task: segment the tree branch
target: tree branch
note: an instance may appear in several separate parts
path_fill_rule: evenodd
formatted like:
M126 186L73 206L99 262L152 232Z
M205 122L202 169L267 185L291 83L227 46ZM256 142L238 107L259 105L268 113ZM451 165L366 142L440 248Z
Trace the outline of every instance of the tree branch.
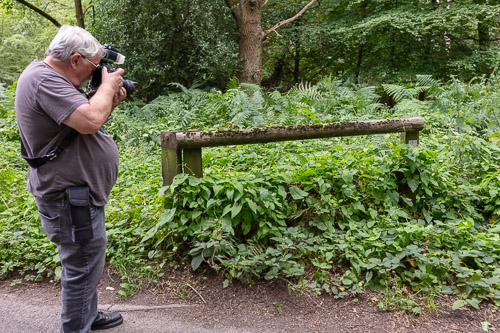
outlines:
M225 0L225 2L228 8L230 9L233 16L236 21L237 22L238 22L240 17L241 17L241 10L238 6L238 4L233 2L233 0Z
M81 0L74 0L75 9L75 13L76 17L77 25L82 28L85 29L84 13L83 11L82 4Z
M61 25L57 20L42 10L35 6L31 4L26 1L22 0L14 0L16 1L27 7L31 9L37 13L41 15L47 19L51 22L57 27L59 28Z
M88 6L87 6L84 11L83 14L84 18L85 17L89 9L92 9L92 22L91 26L93 26L95 22L95 8L93 4L92 4Z
M290 18L280 22L273 27L269 29L264 31L264 37L268 35L270 33L277 30L279 28L284 25L293 21L302 15L310 6L314 4L317 0L312 0L294 16Z
M228 8L235 14L239 11L239 7L238 3L233 0L225 0L225 2Z

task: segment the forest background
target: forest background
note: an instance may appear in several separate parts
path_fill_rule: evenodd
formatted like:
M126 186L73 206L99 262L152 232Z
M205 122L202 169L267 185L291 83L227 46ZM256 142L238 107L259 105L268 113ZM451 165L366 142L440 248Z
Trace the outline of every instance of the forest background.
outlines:
M478 306L483 301L500 305L499 230L499 112L500 86L497 76L500 2L496 1L336 1L184 0L162 1L31 1L32 5L54 20L48 21L22 1L2 0L0 10L0 89L1 135L0 278L18 272L27 280L58 279L60 267L54 245L47 241L39 226L35 204L24 188L27 167L19 156L13 104L16 78L34 58L41 59L59 24L83 24L103 43L112 44L126 56L125 77L139 82L134 101L121 105L108 125L121 151L121 172L108 207L109 263L122 277L123 296L159 279L168 267L190 262L193 269L215 269L225 276L225 286L235 279L251 284L256 279L286 278L292 289L309 289L340 297L370 288L398 298L397 307L420 313L423 305L432 307L436 296L449 293L459 297L453 307ZM402 146L394 135L296 142L204 150L205 179L180 174L170 187L161 187L159 134L161 130L224 129L402 117L410 115L422 116L426 122L419 147ZM249 28L255 39L242 41ZM407 184L411 193L402 192L398 184ZM382 300L380 307L393 306Z

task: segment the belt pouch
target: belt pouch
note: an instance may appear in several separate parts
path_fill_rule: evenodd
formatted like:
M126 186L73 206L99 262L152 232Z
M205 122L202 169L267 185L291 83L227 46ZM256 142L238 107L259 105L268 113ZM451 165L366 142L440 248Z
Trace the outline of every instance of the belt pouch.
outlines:
M90 210L89 195L89 188L86 186L80 186L76 187L71 187L66 189L66 193L69 203L72 226L72 242L79 242L92 239L93 238L93 234Z

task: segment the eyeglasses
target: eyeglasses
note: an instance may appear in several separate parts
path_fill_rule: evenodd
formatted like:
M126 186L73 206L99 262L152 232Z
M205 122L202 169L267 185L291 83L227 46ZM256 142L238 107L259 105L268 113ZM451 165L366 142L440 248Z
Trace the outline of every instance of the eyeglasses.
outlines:
M95 69L99 66L93 62L86 57L84 55L80 54L82 58L86 60L91 64L93 65Z

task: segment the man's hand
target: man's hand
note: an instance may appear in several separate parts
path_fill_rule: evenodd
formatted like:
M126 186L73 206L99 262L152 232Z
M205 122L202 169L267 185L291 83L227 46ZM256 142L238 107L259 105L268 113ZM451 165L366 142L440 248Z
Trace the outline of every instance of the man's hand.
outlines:
M114 109L115 108L125 99L127 95L126 90L125 88L121 87L119 92L114 95L113 98L112 108Z
M124 70L121 68L116 69L113 73L108 73L107 68L103 66L102 71L102 78L101 85L99 89L104 88L101 86L108 86L113 90L115 94L119 93L123 85L123 76Z
M123 76L124 70L121 68L116 69L113 73L108 73L107 68L103 66L102 71L102 84L108 84L114 89L115 93L113 96L112 105L112 109L118 106L126 97L126 91L123 87Z
M123 76L124 70L120 68L109 74L107 68L103 67L102 72L102 81L94 96L90 99L88 103L80 106L69 116L62 122L83 134L92 134L98 131L107 120L113 109L121 103L126 96L126 91L123 87Z

